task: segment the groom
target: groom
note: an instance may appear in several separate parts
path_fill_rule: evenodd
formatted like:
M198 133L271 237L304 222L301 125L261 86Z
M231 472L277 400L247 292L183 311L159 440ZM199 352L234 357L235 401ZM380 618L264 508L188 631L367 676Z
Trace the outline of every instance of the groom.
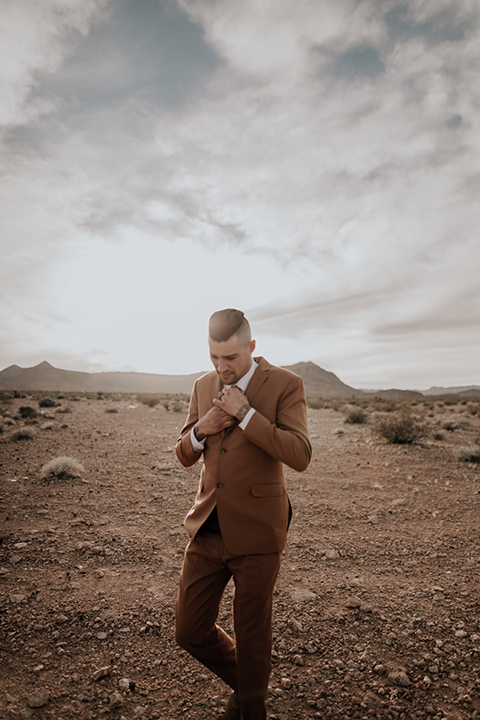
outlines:
M208 342L214 370L198 379L193 386L188 416L175 448L179 460L186 468L203 458L198 490L194 504L184 520L190 539L185 554L180 580L176 611L176 638L178 643L228 684L232 691L223 720L266 720L265 698L270 673L272 598L291 515L291 508L286 489L283 471L284 464L300 472L308 467L312 451L308 433L305 393L302 379L294 373L271 365L262 357L253 357L255 346L248 321L240 310L226 309L212 314L209 323ZM232 576L235 588L233 605L234 640L216 624L221 599L226 585Z

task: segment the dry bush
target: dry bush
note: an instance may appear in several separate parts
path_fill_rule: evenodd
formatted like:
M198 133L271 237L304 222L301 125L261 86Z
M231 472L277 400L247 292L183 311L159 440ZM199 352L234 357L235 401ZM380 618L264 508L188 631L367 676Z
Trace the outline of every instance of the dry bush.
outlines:
M348 409L344 422L348 424L365 424L367 421L367 414L363 408L359 407L352 407Z
M468 446L457 451L457 460L464 462L476 463L480 463L480 443L476 443Z
M327 409L331 407L330 403L321 398L307 398L307 406L312 409L322 409L327 408Z
M78 461L73 458L65 456L61 456L53 459L41 468L41 479L46 480L58 479L59 480L67 480L82 477L85 471L82 465Z
M22 427L13 432L11 436L10 436L12 441L32 440L35 436L35 432L32 428L28 427Z
M37 413L36 409L31 406L26 405L28 406L20 406L18 410L18 415L23 419L31 419L36 417Z
M153 394L137 394L137 400L141 403L147 406L152 408L156 406L161 403L163 399L163 395Z
M375 430L390 443L395 444L411 444L423 438L428 434L428 430L425 424L416 417L410 414L406 409L387 418L380 418L376 420Z
M105 413L114 414L118 413L118 410L115 408L107 408L105 411Z
M45 408L46 407L55 407L59 404L58 403L52 399L47 397L40 399L38 402L39 407Z

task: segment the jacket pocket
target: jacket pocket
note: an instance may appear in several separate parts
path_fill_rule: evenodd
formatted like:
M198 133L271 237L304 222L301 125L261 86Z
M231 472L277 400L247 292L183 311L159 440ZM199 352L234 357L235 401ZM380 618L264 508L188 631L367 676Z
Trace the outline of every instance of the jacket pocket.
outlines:
M286 495L286 490L283 484L277 483L261 483L259 484L255 484L251 486L251 494L255 497L278 497Z

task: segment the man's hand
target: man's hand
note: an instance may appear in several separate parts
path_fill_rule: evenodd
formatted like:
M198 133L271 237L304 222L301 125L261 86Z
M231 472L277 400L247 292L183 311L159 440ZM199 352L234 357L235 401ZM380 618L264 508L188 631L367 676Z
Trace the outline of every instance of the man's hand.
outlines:
M250 406L245 396L237 387L233 387L222 393L220 397L213 400L215 406L219 409L241 422L250 409Z
M206 436L215 434L233 425L235 421L228 413L217 407L213 407L197 422L196 426L200 434Z

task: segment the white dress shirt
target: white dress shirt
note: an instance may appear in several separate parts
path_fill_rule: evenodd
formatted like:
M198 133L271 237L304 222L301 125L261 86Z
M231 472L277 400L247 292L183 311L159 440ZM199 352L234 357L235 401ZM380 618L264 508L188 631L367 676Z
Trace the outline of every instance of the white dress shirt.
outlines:
M243 376L239 380L235 385L237 387L245 394L248 385L258 365L252 357L252 362L250 368L247 373ZM201 441L197 440L192 427L190 434L193 452L200 452L204 449L206 438ZM245 416L238 426L243 430L246 428L251 418L255 412L255 408L250 408ZM222 389L226 390L230 389L233 385L224 385Z

